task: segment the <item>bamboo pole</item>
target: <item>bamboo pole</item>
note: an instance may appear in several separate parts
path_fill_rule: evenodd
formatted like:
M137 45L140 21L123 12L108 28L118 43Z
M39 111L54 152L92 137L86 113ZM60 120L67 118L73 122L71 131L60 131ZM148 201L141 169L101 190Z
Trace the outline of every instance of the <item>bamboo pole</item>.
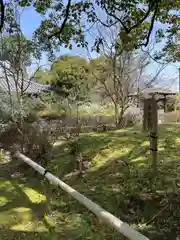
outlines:
M20 159L26 163L42 175L49 180L49 182L60 187L60 188L66 192L91 211L92 212L110 226L117 230L120 233L126 237L131 240L149 240L149 239L131 227L126 223L123 222L119 219L105 210L95 203L83 195L78 192L74 189L50 173L45 169L41 166L33 161L29 158L19 152L16 152L15 156Z

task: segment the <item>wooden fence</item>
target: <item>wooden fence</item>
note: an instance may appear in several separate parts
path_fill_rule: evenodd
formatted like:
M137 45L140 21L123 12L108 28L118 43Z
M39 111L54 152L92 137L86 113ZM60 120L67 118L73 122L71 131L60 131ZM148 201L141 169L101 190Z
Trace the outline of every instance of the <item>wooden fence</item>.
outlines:
M98 217L108 225L112 227L118 231L120 233L126 237L131 240L147 240L149 239L131 227L126 223L123 222L119 219L105 210L95 203L65 183L58 178L53 175L41 166L33 161L29 158L19 152L16 152L15 156L19 159L26 163L42 175L47 179L48 179L50 183L60 187L60 188L66 192L96 215Z

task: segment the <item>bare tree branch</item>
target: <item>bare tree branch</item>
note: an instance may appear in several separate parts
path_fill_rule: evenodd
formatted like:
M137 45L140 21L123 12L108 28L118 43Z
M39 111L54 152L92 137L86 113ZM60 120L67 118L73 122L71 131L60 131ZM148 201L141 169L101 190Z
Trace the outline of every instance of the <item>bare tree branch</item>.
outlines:
M150 14L152 10L153 11L154 10L154 14L153 17L154 19L157 13L158 5L158 0L156 4L156 1L152 1L154 2L149 3L148 9L144 16L145 17L143 17L135 24L129 29L129 33L134 29L140 26L147 18ZM155 11L154 9L155 8ZM153 23L154 25L154 22Z
M118 17L114 14L108 11L107 6L106 8L106 4L104 4L104 8L107 14L112 17L118 22L120 22L120 23L123 27L126 32L126 33L130 33L129 29L128 29L123 21ZM107 25L102 24L105 26ZM110 27L109 25L108 27Z
M26 92L26 91L30 85L30 84L33 79L34 77L35 79L36 73L43 67L48 65L46 64L38 66L36 70L34 72L29 79L28 81L27 79L28 83L26 87L26 88L23 89L23 93Z
M154 26L155 20L158 10L158 1L157 1L153 16L152 15L151 22L151 23L148 33L146 40L146 42L140 45L147 47L147 46L149 43L151 34Z
M135 23L137 24L135 24L129 28L128 28L122 20L123 19L121 19L107 9L106 4L104 4L104 8L107 14L115 19L116 21L113 25L116 24L117 22L121 22L120 23L124 29L127 34L128 34L134 29L140 26L147 18L154 9L154 13L151 20L151 24L150 28L148 32L147 38L145 43L141 44L144 46L147 46L149 42L151 33L154 25L156 14L157 16L158 8L158 2L154 1L150 3L149 3L147 12L145 14L140 20ZM101 21L100 20L101 24L102 24L107 27L111 27L112 25L113 24L109 25L106 24Z
M100 46L100 55L104 57L106 66L100 64L100 76L93 75L100 83L104 90L105 94L110 100L113 105L115 110L118 115L117 121L121 121L121 120L126 109L132 104L129 98L133 91L137 91L140 95L140 91L152 84L156 84L159 77L161 73L166 66L161 67L153 74L145 79L144 75L145 76L148 65L152 62L148 54L137 51L127 51L123 47L123 43L120 42L120 51L117 51L116 45L118 37L119 30L114 26L108 29L106 27L102 28L99 23L96 30L103 42ZM152 51L154 48L154 44L153 47L149 45L148 49Z
M68 19L70 11L71 4L71 0L68 0L67 7L66 5L65 17L59 30L60 31L58 31L54 33L49 36L48 37L49 40L55 36L58 36L60 41L60 34L62 33Z
M0 9L1 13L0 22L0 31L1 33L4 25L5 9L5 8L3 0L0 0Z

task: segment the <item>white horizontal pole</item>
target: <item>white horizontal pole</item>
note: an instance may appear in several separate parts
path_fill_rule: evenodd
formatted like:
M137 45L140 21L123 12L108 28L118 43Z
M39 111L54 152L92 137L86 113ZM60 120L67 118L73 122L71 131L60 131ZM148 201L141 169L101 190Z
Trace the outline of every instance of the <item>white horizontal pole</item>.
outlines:
M149 239L131 227L126 223L123 222L119 219L105 210L95 203L83 195L78 192L74 189L50 173L46 171L46 169L41 166L33 161L29 158L19 152L18 152L14 155L18 158L19 158L30 166L42 175L44 175L49 181L51 183L58 186L62 189L69 194L79 202L85 206L92 212L106 223L111 226L124 236L131 240L149 240Z

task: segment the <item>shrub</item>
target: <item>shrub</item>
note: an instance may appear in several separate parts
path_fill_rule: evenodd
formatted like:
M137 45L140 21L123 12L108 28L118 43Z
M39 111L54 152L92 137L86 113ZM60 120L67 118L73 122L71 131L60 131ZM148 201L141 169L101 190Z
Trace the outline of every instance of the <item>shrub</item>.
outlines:
M21 150L19 149L19 145L21 141L21 135L18 129L17 123L11 123L13 122L7 124L3 124L3 128L1 129L0 138L0 144L1 148L6 149L4 150L11 151L13 149Z
M53 119L60 117L65 117L67 116L67 112L66 109L63 108L63 105L61 109L44 109L44 110L39 112L39 117L46 118L53 118L51 119L55 118Z
M24 105L22 106L17 98L13 95L13 103L11 102L8 93L0 93L0 120L1 124L0 137L0 147L8 151L14 152L18 150L38 162L46 164L48 159L51 157L52 149L52 143L56 137L51 128L52 128L50 124L48 126L44 127L37 117L37 112L41 107L41 103L38 99L34 98L24 98Z
M70 153L72 156L76 156L77 155L81 152L80 145L78 142L79 141L71 140L69 142Z
M61 116L57 111L47 110L45 110L41 112L40 111L39 116L43 118L49 117L52 118L50 117L55 118Z
M38 118L36 113L32 112L31 112L26 116L24 117L24 121L28 123L32 123L36 121L37 121Z
M142 113L139 109L135 108L131 108L129 109L127 110L129 111L126 111L123 117L122 124L123 127L130 127L137 124L142 123Z
M53 137L50 129L44 129L41 131L39 126L40 125L36 124L33 126L29 126L26 130L28 131L24 133L25 141L25 147L24 145L25 155L26 155L34 160L39 163L45 165L51 160L52 156L52 145Z
M30 123L24 122L23 126L23 130L21 131L18 126L18 123L12 123L7 126L3 132L1 132L0 137L0 142L1 148L2 148L8 151L13 151L13 152L18 150L22 152L29 157L41 164L46 165L48 160L50 160L52 156L52 144L56 137L52 132L51 130L51 126L45 128L41 128L40 124L38 122L34 123Z

